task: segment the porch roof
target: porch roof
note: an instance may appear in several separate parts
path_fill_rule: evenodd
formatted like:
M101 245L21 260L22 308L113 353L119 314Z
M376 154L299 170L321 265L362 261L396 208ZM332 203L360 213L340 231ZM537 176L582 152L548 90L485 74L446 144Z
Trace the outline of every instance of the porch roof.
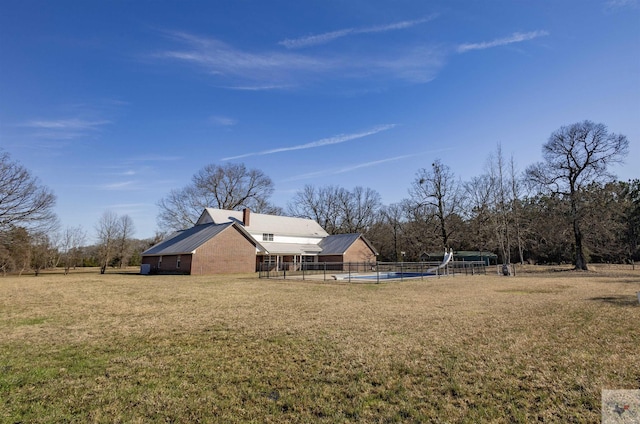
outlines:
M316 255L323 250L316 244L285 243L273 242L262 242L261 245L266 250L265 254L272 255Z

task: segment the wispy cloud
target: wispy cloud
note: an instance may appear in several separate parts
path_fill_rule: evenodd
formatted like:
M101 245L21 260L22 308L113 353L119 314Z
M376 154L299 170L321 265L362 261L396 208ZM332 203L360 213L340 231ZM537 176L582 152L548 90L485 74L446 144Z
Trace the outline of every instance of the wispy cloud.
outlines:
M462 53L473 50L481 50L501 46L517 43L534 39L540 37L549 35L548 31L540 30L524 33L517 32L507 37L496 39L488 42L472 43L461 44L457 48L457 52Z
M321 171L303 174L282 180L283 182L296 181L305 179L309 179L345 173L360 169L379 165L385 163L392 162L413 157L415 157L415 154L409 154L378 160L352 165L347 167L324 170Z
M372 33L378 33L409 28L429 21L435 18L436 14L431 16L415 20L407 20L383 25L360 28L349 28L313 35L291 39L286 39L277 43L289 49L294 49L329 43L334 40L350 35Z
M122 204L113 204L108 206L109 211L110 210L116 210L121 213L124 211L133 211L141 209L148 209L150 204L146 203L124 203Z
M638 0L609 0L605 3L608 8L614 9L629 8L636 8L640 7L640 1Z
M70 130L92 130L111 122L107 120L97 120L91 121L74 118L69 119L51 120L33 120L26 123L25 126L36 128Z
M279 76L301 70L307 70L315 69L319 71L327 68L331 64L308 56L296 55L288 53L269 52L253 53L236 49L225 43L215 39L200 37L184 32L171 32L170 36L176 40L187 44L189 48L185 50L172 50L156 53L155 57L175 60L200 66L204 68L210 73L214 75L239 77L244 79L255 80L257 75L261 74L265 77Z
M278 148L228 157L221 159L224 161L233 160L253 156L265 155L290 151L314 148L330 145L342 143L376 134L380 132L394 128L397 124L388 124L377 126L369 130L357 133L347 134L342 134L299 145Z
M269 51L249 52L235 48L219 40L201 37L182 32L172 32L168 35L183 46L179 48L154 53L151 57L156 60L171 61L194 66L220 81L220 87L239 90L264 90L291 89L319 82L350 79L364 85L375 81L375 87L380 88L380 81L401 80L420 83L431 81L443 63L443 53L440 49L423 45L387 47L385 50L376 44L375 49L356 55L352 52L336 52L312 55L296 53L288 51Z
M36 119L25 122L21 126L34 130L34 136L38 138L45 138L65 140L69 140L85 136L91 132L97 131L102 127L112 122L104 119L96 120L88 120L76 118L67 118L65 119Z
M266 91L281 90L285 90L293 87L290 85L276 85L270 84L268 85L258 85L234 86L230 86L224 87L232 90L245 91Z
M151 154L146 156L138 156L130 157L125 161L132 162L165 162L178 161L184 158L181 156L167 156Z
M140 187L137 186L137 181L120 181L122 182L109 183L101 185L100 188L103 190L113 191L114 190L136 190Z

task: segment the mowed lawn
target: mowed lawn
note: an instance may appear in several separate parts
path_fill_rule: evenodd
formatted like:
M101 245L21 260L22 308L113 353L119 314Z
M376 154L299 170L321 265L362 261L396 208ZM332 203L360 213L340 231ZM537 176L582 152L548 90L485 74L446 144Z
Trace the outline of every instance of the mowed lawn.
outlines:
M606 271L523 273L513 278L494 275L448 277L380 284L263 280L251 276L199 277L83 273L0 278L0 422L279 422L600 422L601 389L640 389L640 308L636 294L640 289L640 271Z

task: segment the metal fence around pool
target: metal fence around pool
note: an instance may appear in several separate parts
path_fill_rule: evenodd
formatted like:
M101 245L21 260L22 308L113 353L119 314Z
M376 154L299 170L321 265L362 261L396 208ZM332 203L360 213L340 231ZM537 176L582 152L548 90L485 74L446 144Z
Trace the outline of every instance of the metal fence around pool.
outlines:
M279 263L277 267L273 264L259 264L259 278L317 280L325 281L329 280L353 282L374 282L423 278L460 274L471 275L486 274L486 265L484 261L453 261L444 266L439 262L311 262L295 263L289 262Z

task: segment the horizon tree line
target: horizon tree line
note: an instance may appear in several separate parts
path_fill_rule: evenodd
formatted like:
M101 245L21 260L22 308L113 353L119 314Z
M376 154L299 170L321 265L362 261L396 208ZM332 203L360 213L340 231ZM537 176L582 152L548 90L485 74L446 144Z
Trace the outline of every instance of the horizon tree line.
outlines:
M543 146L543 160L519 172L513 157L505 158L501 144L488 156L483 173L465 182L458 179L449 167L436 158L429 167L418 170L407 191L408 197L397 203L384 205L378 192L373 189L359 186L349 189L333 185L321 187L306 184L283 209L268 201L275 190L273 181L259 169L249 169L243 164L208 165L196 172L187 186L172 190L157 203L159 231L153 239L135 241L133 219L106 210L95 226L96 246L85 246L86 232L80 227L60 229L54 212L55 195L25 168L0 150L0 273L31 271L37 275L42 269L62 266L67 273L71 267L89 264L99 267L102 274L109 268L139 263L140 252L158 242L166 233L192 227L205 207L240 210L247 207L256 212L314 219L331 234L362 232L379 249L381 260L399 260L401 251L406 253L402 260L417 260L425 253L438 252L444 249L489 251L498 254L502 263L521 262L572 262L576 269L586 270L588 261L607 262L631 261L640 259L640 180L618 181L609 172L610 166L623 161L630 144L625 136L607 132L606 125L583 121L555 130Z

